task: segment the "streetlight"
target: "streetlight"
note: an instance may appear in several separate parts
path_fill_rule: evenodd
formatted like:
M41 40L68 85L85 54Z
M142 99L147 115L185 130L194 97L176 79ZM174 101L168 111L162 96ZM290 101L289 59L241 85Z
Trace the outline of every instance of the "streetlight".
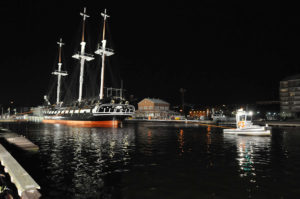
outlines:
M182 111L184 114L184 94L186 91L186 89L182 88L179 89L179 90L182 96L181 95L182 99Z
M4 105L0 104L1 110L1 118L3 118L3 106Z

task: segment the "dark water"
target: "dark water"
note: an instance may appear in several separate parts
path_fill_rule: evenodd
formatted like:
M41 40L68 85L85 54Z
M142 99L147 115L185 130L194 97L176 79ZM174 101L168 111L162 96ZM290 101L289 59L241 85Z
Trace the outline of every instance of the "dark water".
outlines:
M201 198L300 198L300 128L274 128L271 137L240 136L222 134L222 129L185 124L135 123L137 124L127 124L120 128L82 128L48 124L15 124L10 126L14 131L24 135L40 147L39 152L30 153L8 147L16 158L32 176L42 188L41 192L44 198L110 198L143 199L152 198L175 199L182 198L186 199Z

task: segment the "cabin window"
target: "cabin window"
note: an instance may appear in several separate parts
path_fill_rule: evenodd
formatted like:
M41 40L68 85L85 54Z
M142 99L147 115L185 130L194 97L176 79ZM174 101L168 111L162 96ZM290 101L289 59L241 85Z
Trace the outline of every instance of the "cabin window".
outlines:
M243 116L240 116L239 120L241 121L245 121L245 115L241 115Z
M249 115L247 115L246 119L247 121L251 121L252 119L253 118Z

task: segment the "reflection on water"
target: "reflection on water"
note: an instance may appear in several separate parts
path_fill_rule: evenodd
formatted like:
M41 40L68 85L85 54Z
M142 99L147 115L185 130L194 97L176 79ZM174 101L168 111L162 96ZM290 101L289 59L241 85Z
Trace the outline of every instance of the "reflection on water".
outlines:
M211 142L211 128L209 125L207 128L206 138L207 136L207 151L209 154L210 149L209 151L210 148Z
M271 138L269 137L265 137L253 136L255 137L247 136L238 136L237 139L237 149L238 155L237 159L240 167L240 175L243 179L243 177L247 177L251 183L255 183L256 181L256 170L255 165L258 164L262 164L267 165L270 161L270 144ZM261 160L260 153L263 153L265 157L263 163Z
M114 173L128 172L127 164L131 161L130 153L135 141L134 129L124 128L82 128L59 125L46 124L42 126L37 137L35 132L28 131L27 135L32 141L40 146L39 156L41 157L40 162L41 166L46 174L46 178L39 182L45 195L50 198L56 198L63 195L67 198L86 198L100 196L102 197L111 195L111 186L109 181L114 177ZM108 176L108 179L104 179Z
M187 198L298 198L300 187L300 129L273 129L271 137L239 136L224 134L220 128L183 124L149 123L137 123L125 125L121 128L82 128L59 125L36 125L14 126L16 131L24 135L39 146L40 150L37 154L16 153L18 160L42 187L43 198L111 198L115 199L122 198L134 199L139 198L170 198L174 199Z
M179 136L178 135L179 148L180 154L181 156L184 152L184 133L182 129L180 129Z
M224 138L227 142L236 143L236 159L238 166L238 172L241 179L241 183L247 192L247 197L254 198L259 197L263 197L267 196L273 198L284 198L288 195L292 195L293 194L288 194L283 191L286 187L280 183L283 179L282 172L283 172L283 168L280 162L285 162L287 157L285 156L286 150L282 150L282 146L276 144L276 147L273 142L280 141L282 144L284 140L282 140L281 133L280 134L274 130L273 135L271 136L240 136L224 134Z

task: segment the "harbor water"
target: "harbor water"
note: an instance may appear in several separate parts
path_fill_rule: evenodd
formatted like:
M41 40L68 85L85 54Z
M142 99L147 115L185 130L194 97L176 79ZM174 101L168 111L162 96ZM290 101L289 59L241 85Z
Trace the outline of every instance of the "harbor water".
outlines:
M34 123L24 123L4 124L13 131L25 136L39 147L39 151L33 152L23 151L6 143L5 146L30 175L34 178L41 187L42 198L70 198L133 199L162 198L166 199L197 198L298 198L300 194L300 128L274 128L271 136L264 137L225 135L220 128L201 126L194 124L177 124L148 122L138 123L123 124L121 128L96 128L76 127L61 125Z

